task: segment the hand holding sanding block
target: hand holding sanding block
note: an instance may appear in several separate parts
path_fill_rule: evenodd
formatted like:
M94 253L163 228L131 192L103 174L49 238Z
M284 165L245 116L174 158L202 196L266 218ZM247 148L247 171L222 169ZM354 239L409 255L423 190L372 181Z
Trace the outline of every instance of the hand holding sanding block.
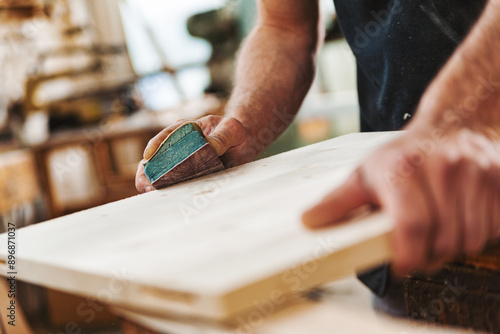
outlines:
M173 131L162 143L153 155L144 165L144 171L154 188L158 189L223 170L224 166L215 151L205 138L202 130L195 122L190 122L183 124Z

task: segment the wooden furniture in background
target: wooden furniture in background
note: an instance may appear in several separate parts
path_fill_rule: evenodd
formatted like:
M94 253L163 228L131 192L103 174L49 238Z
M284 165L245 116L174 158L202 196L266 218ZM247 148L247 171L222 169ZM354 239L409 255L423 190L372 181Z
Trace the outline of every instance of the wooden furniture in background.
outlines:
M48 140L42 144L34 146L33 150L37 158L41 181L46 199L49 218L54 218L66 214L129 197L137 194L135 187L135 176L139 162L142 158L144 150L149 140L159 132L179 119L193 120L209 115L222 115L224 111L225 101L207 95L204 99L187 103L181 107L157 113L142 111L124 119L119 117L116 121L101 122L98 126L84 128L76 130L62 131L52 134Z
M16 228L20 228L29 224L33 223L36 209L34 207L36 202L41 196L37 173L33 154L27 150L18 150L4 153L0 153L0 231L6 232L9 223L15 224ZM30 334L31 331L25 318L23 310L19 306L19 298L8 298L9 294L10 286L4 278L0 283L0 329L9 330L7 333L18 334ZM7 316L6 311L12 299L16 302L16 326L14 327L7 324L11 320Z
M27 150L18 150L2 153L0 153L0 218L4 216L7 220L17 210L26 205L31 205L40 195L40 191L37 171L33 154ZM19 228L25 225L24 221L16 218ZM2 232L6 231L5 221L0 228Z
M0 0L0 9L3 8L9 8L7 9L15 8L36 7L42 6L43 4L43 0Z
M164 127L159 125L137 126L128 127L120 124L115 126L111 125L61 132L54 135L46 143L33 147L40 167L42 184L47 193L46 200L50 217L55 217L125 198L137 194L134 181L136 169L148 141Z

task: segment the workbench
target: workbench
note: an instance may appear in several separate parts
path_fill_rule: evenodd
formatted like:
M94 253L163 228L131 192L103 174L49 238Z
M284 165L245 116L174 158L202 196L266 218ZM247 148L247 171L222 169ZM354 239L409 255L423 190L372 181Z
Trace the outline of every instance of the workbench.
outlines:
M377 314L370 308L370 294L354 277L355 272L391 259L389 238L394 224L382 213L362 214L339 226L314 231L306 229L300 222L301 214L346 179L350 173L371 151L400 135L396 133L370 133L349 135L278 155L167 188L66 216L16 231L16 264L10 269L7 260L7 234L0 235L0 274L41 286L84 297L88 301L100 301L125 320L125 331L129 333L314 333L453 333L459 331L387 318ZM346 281L329 286L318 303L304 297L313 288L343 277L351 277Z

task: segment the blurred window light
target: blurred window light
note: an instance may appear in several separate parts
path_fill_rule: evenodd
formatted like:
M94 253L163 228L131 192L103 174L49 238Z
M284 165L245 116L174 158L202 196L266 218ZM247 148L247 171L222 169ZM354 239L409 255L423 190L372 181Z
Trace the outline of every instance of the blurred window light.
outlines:
M188 33L186 25L189 17L199 13L224 7L225 0L186 0L177 2L160 0L121 0L121 9L130 56L136 73L142 77L159 71L166 65L177 70L178 80L187 99L197 98L203 94L204 88L208 86L210 78L205 63L210 59L212 51L210 44L205 40L193 37ZM181 97L177 94L171 77L159 74L150 79L143 85L151 87L151 79L159 89L147 89L144 93L147 106L152 109L163 109L178 105L181 101Z
M212 49L209 43L205 40L191 36L187 30L187 20L192 16L199 13L217 9L227 6L238 13L239 20L247 25L246 29L241 28L243 33L248 33L255 19L255 0L188 0L178 1L152 0L121 0L121 9L130 57L136 73L141 76L148 76L141 83L143 93L147 108L155 110L160 110L177 106L183 101L176 89L172 77L166 74L155 74L150 77L148 75L159 72L166 65L177 70L178 81L187 99L194 99L200 97L210 82L210 76L206 64L212 53ZM320 0L323 22L328 23L334 13L333 0Z
M147 34L145 23L151 28L160 46L168 58L171 67L177 68L193 64L206 62L211 54L211 47L207 41L190 36L185 25L189 17L202 12L220 8L225 3L221 0L187 0L175 2L160 0L123 0L122 3L128 3L130 6L122 5L122 14L124 19L128 42L130 46L134 64L138 73L145 73L160 69L162 65L159 57Z

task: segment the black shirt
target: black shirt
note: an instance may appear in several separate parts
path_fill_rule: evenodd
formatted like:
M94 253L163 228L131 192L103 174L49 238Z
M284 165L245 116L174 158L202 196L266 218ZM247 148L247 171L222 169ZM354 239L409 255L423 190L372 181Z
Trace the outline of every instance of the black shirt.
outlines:
M439 71L468 32L483 10L486 0L421 0L417 1L405 0L334 0L341 27L357 59L358 77L358 90L361 115L361 131L378 131L397 130L404 126L414 112L426 88Z
M384 131L400 129L411 119L426 88L446 62L477 20L486 4L486 0L385 0L334 0L341 27L357 59L358 90L361 118L361 131ZM380 297L384 296L390 283L387 265L358 277Z

